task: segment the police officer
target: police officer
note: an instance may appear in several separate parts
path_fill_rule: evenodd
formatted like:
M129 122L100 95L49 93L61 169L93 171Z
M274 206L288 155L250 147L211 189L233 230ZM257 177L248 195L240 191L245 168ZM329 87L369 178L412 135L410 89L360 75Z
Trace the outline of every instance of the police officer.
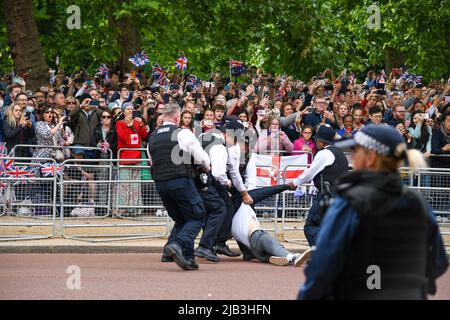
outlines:
M352 158L354 171L339 178L336 197L326 212L311 260L305 271L307 280L299 294L299 299L425 299L427 293L436 294L435 279L444 274L448 266L448 261L442 239L432 211L420 194L403 186L398 170L406 157L412 170L427 166L422 154L416 150L408 150L404 141L394 128L387 126L368 125L356 134L353 139L336 143L336 147L355 146Z
M221 183L216 187L220 195L225 201L227 208L227 214L224 220L218 235L215 250L216 253L225 255L231 257L236 257L241 254L232 250L231 250L226 243L226 241L232 238L231 230L232 222L235 211L232 198L230 196L231 187L234 187L236 193L241 197L243 202L250 205L253 204L253 200L248 191L249 191L243 180L240 170L241 154L241 147L239 143L242 139L245 130L244 126L240 120L233 119L229 119L220 130L223 132L223 140L224 144L222 162L222 169L226 160L226 173L232 183L228 183L228 185Z
M178 266L185 270L198 270L194 257L194 241L201 229L205 213L205 208L194 181L196 174L195 163L203 167L205 172L210 171L210 160L193 133L189 130L176 128L180 120L180 107L176 104L166 104L163 115L163 125L150 137L149 150L152 160L153 177L156 189L169 215L175 223L164 250L165 255L174 260Z
M314 199L306 220L304 228L305 235L310 246L314 246L316 242L319 229L322 218L321 209L321 204L334 196L334 188L336 179L342 174L348 172L348 162L346 157L340 149L332 146L336 131L326 124L319 127L315 137L316 141L316 146L319 151L316 155L310 167L303 172L293 183L298 187L313 180L315 186L318 190L318 194Z
M198 247L194 255L199 258L203 258L213 262L219 262L220 260L213 248L216 242L217 237L224 220L227 215L227 208L223 199L219 194L217 190L218 184L222 184L227 187L231 185L231 181L227 178L226 171L226 166L227 152L222 139L222 135L219 130L213 129L199 136L202 146L210 157L211 163L211 170L208 174L207 184L203 185L199 184L200 192L206 211L206 216L201 239Z

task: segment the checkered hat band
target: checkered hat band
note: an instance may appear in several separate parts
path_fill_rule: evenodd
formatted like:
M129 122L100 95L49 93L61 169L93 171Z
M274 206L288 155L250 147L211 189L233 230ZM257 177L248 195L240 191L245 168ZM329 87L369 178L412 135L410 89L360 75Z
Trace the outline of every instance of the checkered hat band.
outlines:
M357 144L362 146L370 150L372 150L379 154L384 156L388 156L390 151L389 147L368 135L363 132L359 131L355 136L354 139Z

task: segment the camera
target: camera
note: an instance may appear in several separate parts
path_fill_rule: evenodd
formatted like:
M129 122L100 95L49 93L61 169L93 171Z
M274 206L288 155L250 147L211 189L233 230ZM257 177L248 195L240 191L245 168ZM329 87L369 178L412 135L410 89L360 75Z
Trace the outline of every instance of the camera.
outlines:
M142 118L142 112L138 110L134 110L132 113L133 118Z

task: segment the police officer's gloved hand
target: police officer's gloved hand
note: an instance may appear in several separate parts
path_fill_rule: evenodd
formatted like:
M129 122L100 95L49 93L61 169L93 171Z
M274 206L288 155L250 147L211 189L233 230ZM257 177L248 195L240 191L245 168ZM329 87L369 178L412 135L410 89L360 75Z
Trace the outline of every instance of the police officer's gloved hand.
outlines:
M294 198L296 201L300 201L300 200L304 195L305 193L301 190L303 189L297 188L294 194Z

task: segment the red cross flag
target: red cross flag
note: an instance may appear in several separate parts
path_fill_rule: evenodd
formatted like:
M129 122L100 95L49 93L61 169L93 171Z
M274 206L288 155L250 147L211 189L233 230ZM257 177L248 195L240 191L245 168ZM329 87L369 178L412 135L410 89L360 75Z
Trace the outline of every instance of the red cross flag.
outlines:
M278 185L278 183L287 183L297 178L307 167L308 155L304 154L293 156L263 155L257 154L256 155L257 180L256 183L258 187Z

